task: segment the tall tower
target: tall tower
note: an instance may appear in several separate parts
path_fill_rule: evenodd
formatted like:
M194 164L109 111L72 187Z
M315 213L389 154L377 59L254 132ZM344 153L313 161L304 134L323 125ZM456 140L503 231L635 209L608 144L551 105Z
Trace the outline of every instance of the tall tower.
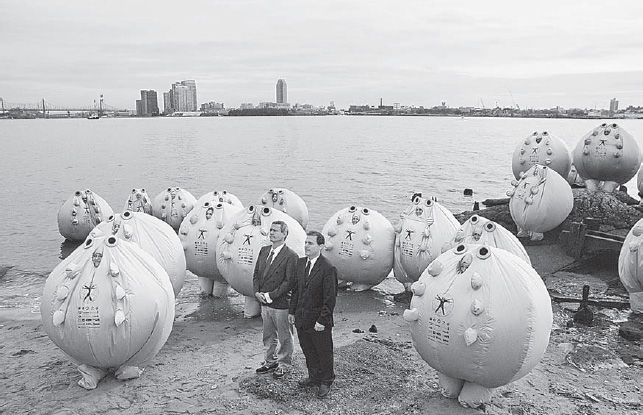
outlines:
M287 104L288 100L287 99L287 85L285 80L280 78L277 82L276 87L276 100L277 104Z
M618 106L619 102L616 98L612 98L610 101L610 110L609 108L610 115L612 115L618 111Z
M197 105L197 99L196 84L194 80L187 80L173 83L171 89L169 92L170 106L172 110L171 112L177 111L182 112L194 112L198 110Z

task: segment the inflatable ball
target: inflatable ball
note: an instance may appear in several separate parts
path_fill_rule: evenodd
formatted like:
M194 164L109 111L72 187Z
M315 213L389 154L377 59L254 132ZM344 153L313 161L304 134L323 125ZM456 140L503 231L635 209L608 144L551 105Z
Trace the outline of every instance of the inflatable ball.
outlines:
M216 297L222 297L227 294L229 286L219 270L217 263L217 244L220 233L224 226L230 222L231 218L244 209L236 205L219 201L219 198L202 198L198 199L205 202L197 202L194 208L183 221L179 229L179 237L183 245L188 270L197 275L201 293L205 295L212 295Z
M61 235L70 241L83 241L97 224L113 214L113 210L105 200L90 190L89 189L82 191L76 191L73 196L63 203L58 212L58 227Z
M578 143L573 152L573 162L578 173L585 182L587 189L592 192L599 190L610 192L614 191L619 185L627 182L635 176L641 164L641 155L639 147L634 137L616 123L603 123L585 135Z
M426 199L417 194L412 197L411 203L400 215L400 221L395 224L394 266L393 268L396 279L403 284L409 284L417 280L428 265L441 254L442 246L453 238L460 225L454 215L433 199Z
M116 369L116 378L123 379L139 376L144 366L148 365L165 343L172 329L174 314L174 294L168 275L153 257L136 245L113 236L89 238L53 270L46 280L41 303L41 316L44 329L50 339L76 362L83 377L78 384L87 389L95 388L99 380L106 375L108 369Z
M287 189L279 188L269 190L262 195L259 200L258 205L270 207L286 213L295 219L305 230L309 219L308 209L302 198L295 193Z
M488 219L478 215L473 215L465 222L460 227L456 232L454 237L448 242L443 245L442 252L446 251L462 243L471 244L478 244L500 248L510 252L526 261L529 264L531 264L530 258L520 240L504 227Z
M409 322L414 347L423 359L437 371L443 395L458 399L463 406L476 408L490 402L493 388L508 384L526 375L539 361L547 348L553 319L550 299L546 287L537 272L522 259L503 249L481 245L460 244L439 256L411 287L413 294L409 309L404 312L404 319Z
M546 167L535 165L523 175L519 181L511 181L515 188L506 193L510 197L509 204L510 213L519 230L518 237L530 235L532 240L543 240L543 233L552 230L564 222L573 209L574 199L572 189L566 180L554 171Z
M182 243L172 228L166 223L153 216L140 212L125 211L121 214L113 215L106 221L98 225L90 234L94 237L113 235L137 245L150 255L162 266L169 276L175 296L177 297L183 286L186 272L186 260Z
M188 191L179 187L169 188L157 195L152 204L152 211L153 215L167 223L177 232L183 220L192 209L196 202L195 197Z
M639 314L643 314L643 219L640 219L632 228L628 233L626 237L620 252L618 264L618 270L620 279L623 285L628 291L630 299L630 307L633 312Z
M395 232L390 222L382 215L376 211L364 207L350 206L339 211L330 218L323 228L322 232L326 240L324 256L337 268L338 277L342 282L351 283L351 289L358 291L369 289L383 281L392 270L394 258Z
M209 192L200 197L195 204L195 206L202 206L208 201L213 207L218 203L224 203L232 205L239 208L243 208L244 207L242 203L237 196L224 190L214 190L216 191Z
M572 162L571 154L566 144L559 138L545 131L541 132L535 131L529 136L519 142L514 151L512 159L512 170L515 178L519 179L523 173L536 164L546 166L555 171L565 178L568 176Z
M127 211L145 213L151 215L152 213L152 203L145 189L143 188L139 189L133 188L123 208L123 212Z

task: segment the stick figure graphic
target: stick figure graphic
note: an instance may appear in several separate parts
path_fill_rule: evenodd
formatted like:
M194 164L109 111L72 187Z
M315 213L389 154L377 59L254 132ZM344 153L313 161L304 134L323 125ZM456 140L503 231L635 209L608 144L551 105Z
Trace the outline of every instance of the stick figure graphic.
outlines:
M251 243L250 238L251 238L254 236L250 234L245 234L245 239L242 245L245 245L247 243L249 246Z
M83 286L84 291L85 290L87 290L87 293L83 299L83 302L89 299L89 301L94 301L91 295L92 291L92 290L97 288L96 285L92 284L87 284Z
M348 239L352 241L352 235L356 233L355 231L347 230L347 234L345 238L346 239Z
M445 305L445 303L452 303L453 300L445 297L441 297L440 295L436 295L436 299L441 303L439 305L434 311L436 314L441 308L443 316L444 315L446 315L446 311L444 307Z

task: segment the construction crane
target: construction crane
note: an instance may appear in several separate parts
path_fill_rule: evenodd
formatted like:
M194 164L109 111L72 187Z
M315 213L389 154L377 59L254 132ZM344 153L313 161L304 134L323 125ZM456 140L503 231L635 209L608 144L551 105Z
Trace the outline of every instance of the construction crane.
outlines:
M483 111L485 108L484 103L482 99L483 98L480 98L480 102L482 106Z
M515 102L514 98L510 90L506 86L506 88L508 91L512 100L514 106L519 110L520 110L520 109L519 105Z

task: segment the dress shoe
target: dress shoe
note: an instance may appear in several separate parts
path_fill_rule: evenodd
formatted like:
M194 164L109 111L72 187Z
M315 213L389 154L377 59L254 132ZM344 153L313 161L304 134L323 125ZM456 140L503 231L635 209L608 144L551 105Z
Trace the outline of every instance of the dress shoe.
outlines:
M256 369L256 373L259 374L264 374L268 373L272 371L279 366L277 362L271 363L264 362L260 367Z
M273 377L279 379L277 378L282 378L285 374L285 370L281 367L280 366L276 368L275 368L273 372Z
M317 397L319 398L323 398L327 396L330 391L331 387L331 384L326 384L322 383L322 385L321 383L317 392Z
M319 384L319 382L309 377L308 377L298 381L298 386L301 387L308 387L315 386Z

